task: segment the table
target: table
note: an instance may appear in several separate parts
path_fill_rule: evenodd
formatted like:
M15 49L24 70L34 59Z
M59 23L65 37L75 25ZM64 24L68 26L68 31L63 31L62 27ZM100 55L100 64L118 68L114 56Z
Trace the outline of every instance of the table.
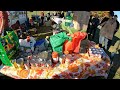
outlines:
M103 77L107 78L109 69L110 67L110 59L107 55L104 59L102 58L94 57L91 55L90 57L88 53L82 53L78 54L70 54L66 56L66 60L65 58L59 59L62 60L62 63L58 65L57 63L54 67L49 66L49 67L40 66L42 67L36 67L32 66L28 71L29 72L26 78L20 77L18 74L17 76L18 70L13 67L3 66L1 66L0 71L1 73L16 79L85 79L89 77L90 76L94 77L95 76L105 76ZM65 61L63 64L64 59Z

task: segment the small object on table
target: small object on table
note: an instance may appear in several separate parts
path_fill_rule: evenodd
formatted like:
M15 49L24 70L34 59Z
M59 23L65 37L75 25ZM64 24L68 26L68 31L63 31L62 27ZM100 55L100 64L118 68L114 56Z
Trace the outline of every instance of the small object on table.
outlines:
M20 67L23 71L25 68L24 64L24 60L22 60L20 66Z
M17 69L19 68L16 62L16 58L13 63L14 67Z
M58 53L56 52L52 52L52 57L53 63L58 63L59 59L58 61Z
M30 69L31 67L30 61L28 59L27 61L27 69Z
M17 75L21 77L21 78L25 78L24 79L28 77L29 73L29 71L27 70L19 70L21 71L17 71Z

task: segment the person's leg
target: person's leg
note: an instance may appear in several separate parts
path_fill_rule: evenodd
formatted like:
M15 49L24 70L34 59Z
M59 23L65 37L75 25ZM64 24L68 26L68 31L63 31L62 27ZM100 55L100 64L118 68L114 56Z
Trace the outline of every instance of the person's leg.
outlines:
M100 35L99 38L99 47L102 47L102 43L104 42L104 37Z
M87 31L88 35L90 31L88 30L90 30L90 26L88 25Z
M92 36L93 40L94 40L97 28L98 27L94 27L93 29L93 33Z
M90 36L92 35L90 35L91 29L89 27L88 35L88 39L91 40Z
M108 48L109 49L112 43L112 40L108 39L108 46L107 44Z
M108 39L105 37L104 42L106 51L108 48Z
M90 35L91 36L93 30L93 26L90 27L90 33L89 31Z
M44 18L44 17L41 17L41 23L43 26Z

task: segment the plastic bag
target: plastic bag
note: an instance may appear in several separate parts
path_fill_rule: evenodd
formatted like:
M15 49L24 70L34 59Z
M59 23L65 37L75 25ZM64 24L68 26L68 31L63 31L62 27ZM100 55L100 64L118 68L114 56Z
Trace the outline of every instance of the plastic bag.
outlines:
M45 39L41 39L37 41L36 42L34 45L34 46L38 46L45 42Z
M61 28L66 31L70 33L71 34L72 34L78 31L78 30L73 27L68 26L70 27L66 26L65 27L65 22L62 22L61 24ZM74 23L73 22L73 24L74 24Z
M65 41L63 51L64 49L64 52L68 51L70 53L74 52L75 53L79 53L81 40L83 40L86 36L88 34L80 32L77 32L73 34L72 37L72 41Z
M37 43L34 45L36 47L35 51L38 51L39 49L40 52L46 50L48 47L48 41L47 43L46 39L41 39L35 42Z
M55 51L59 53L62 53L63 49L63 45L66 40L71 40L72 38L68 36L67 35L65 32L60 32L60 33L53 35L50 37L50 43L52 47L53 51Z
M67 16L65 20L65 26L70 26L70 25L72 22L73 18L71 16Z
M0 59L2 62L4 64L8 66L12 66L12 64L9 59L5 50L0 41Z

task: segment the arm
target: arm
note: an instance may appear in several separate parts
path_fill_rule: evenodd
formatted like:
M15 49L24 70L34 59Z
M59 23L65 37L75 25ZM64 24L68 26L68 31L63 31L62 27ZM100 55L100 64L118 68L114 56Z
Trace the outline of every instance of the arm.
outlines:
M103 27L107 21L104 21L104 22L99 25Z
M105 22L98 24L98 28L100 29L105 25L107 21L103 21Z
M116 26L117 28L117 23L115 21L113 25L114 29L114 35L117 31Z
M100 20L98 18L97 25L97 27L100 23Z
M1 20L0 30L0 34L1 34L4 27L4 22L3 17L1 17L2 21Z
M119 29L119 22L117 20L116 25L117 23L116 27L116 31L120 30Z

